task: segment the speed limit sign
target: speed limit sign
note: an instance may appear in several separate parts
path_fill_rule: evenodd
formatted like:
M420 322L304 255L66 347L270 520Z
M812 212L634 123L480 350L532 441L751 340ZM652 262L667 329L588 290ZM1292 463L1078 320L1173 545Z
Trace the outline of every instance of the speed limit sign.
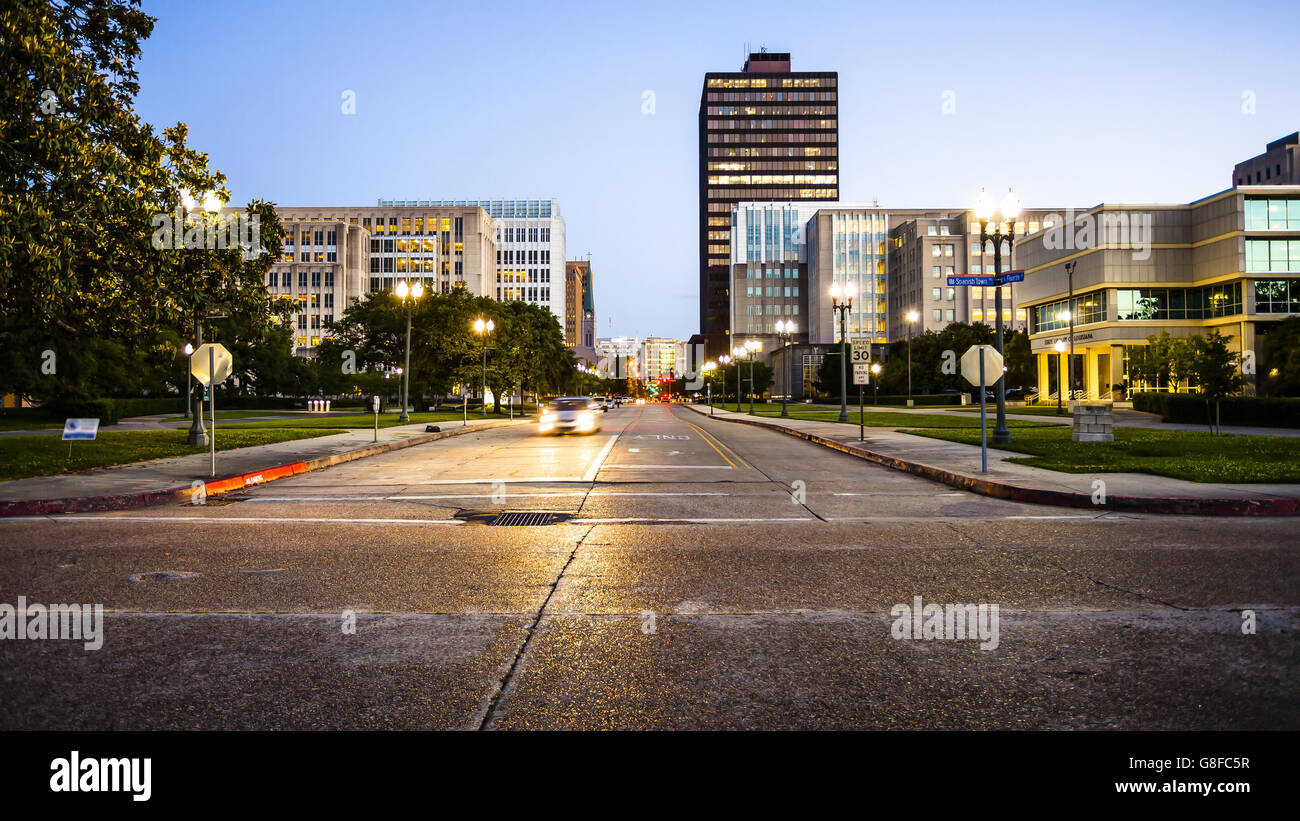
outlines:
M862 363L870 364L871 360L871 341L867 338L855 338L850 340L851 348L851 357L850 362L855 365Z

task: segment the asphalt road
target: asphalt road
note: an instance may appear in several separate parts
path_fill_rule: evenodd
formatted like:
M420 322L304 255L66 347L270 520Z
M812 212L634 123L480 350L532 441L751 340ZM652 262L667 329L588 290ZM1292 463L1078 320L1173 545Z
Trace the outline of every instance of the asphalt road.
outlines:
M208 503L0 522L0 603L102 603L106 610L102 650L69 641L0 640L0 726L4 728L462 728L1068 728L1243 729L1300 727L1297 691L1300 555L1293 521L1119 515L1014 504L960 492L757 428L707 420L686 409L649 405L611 411L597 435L555 438L516 426L453 438L281 481ZM924 603L997 605L997 642L893 637L908 620L890 614L919 595ZM558 512L568 521L538 528L486 525L501 510ZM1254 611L1255 633L1243 633L1243 610Z

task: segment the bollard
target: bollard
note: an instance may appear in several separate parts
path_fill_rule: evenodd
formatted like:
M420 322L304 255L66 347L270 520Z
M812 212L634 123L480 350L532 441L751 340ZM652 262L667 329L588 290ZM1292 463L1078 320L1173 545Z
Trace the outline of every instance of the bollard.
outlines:
M331 401L327 399L326 398L324 409L326 413L330 412Z

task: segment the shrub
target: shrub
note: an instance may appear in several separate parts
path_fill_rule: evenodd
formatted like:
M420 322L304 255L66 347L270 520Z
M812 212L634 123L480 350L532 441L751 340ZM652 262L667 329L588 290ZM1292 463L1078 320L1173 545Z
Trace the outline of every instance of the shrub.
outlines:
M1220 401L1221 424L1268 427L1300 427L1300 398L1264 397L1247 397L1231 396ZM1213 414L1213 407L1208 407L1204 396L1196 394L1157 392L1141 392L1132 395L1134 409L1159 414L1164 422L1194 424L1208 424Z

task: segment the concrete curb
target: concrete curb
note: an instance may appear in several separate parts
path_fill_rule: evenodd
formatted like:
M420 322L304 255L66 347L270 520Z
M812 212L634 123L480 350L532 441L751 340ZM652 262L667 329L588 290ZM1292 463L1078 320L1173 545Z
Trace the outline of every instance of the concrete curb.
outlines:
M523 424L530 419L496 421L434 433L423 434L308 460L279 465L256 471L206 481L201 485L204 496L217 495L315 470L321 470L339 464L473 432ZM148 492L99 496L20 500L0 502L0 517L25 516L65 513L122 510L191 500L201 486L193 485Z
M1111 511L1180 515L1215 516L1300 516L1300 498L1266 497L1251 499L1229 499L1127 496L1107 495L1104 504L1095 504L1089 494L1021 486L1001 481L979 478L849 445L826 437L777 424L748 419L713 416L714 419L775 430L846 454L960 489L991 497L1026 503ZM701 415L708 416L706 412L691 406L685 406Z

